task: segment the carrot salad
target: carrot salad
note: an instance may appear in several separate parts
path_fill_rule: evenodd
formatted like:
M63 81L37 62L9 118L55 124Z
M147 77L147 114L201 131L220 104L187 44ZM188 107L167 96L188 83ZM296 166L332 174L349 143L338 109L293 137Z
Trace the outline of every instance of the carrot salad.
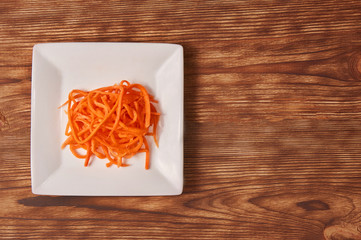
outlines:
M68 121L65 132L68 137L61 147L63 149L68 145L73 155L78 158L84 159L84 166L88 166L92 156L109 160L106 164L107 168L113 165L120 167L129 166L125 161L138 153L145 152L145 169L149 169L150 165L150 151L146 136L152 136L158 148L157 133L157 127L160 116L153 103L157 103L153 96L148 93L145 87L140 84L131 84L124 79L120 84L96 89L91 91L73 90L68 94L68 99L61 107L67 106L66 112L68 117ZM87 152L83 154L78 152L78 149L83 149Z

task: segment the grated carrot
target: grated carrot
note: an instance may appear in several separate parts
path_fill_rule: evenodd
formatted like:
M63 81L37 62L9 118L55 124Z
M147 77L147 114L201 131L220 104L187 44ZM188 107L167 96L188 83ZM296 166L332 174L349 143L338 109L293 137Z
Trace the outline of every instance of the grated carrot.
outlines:
M158 148L157 131L157 127L160 115L153 104L158 102L147 91L145 87L140 84L130 84L127 80L122 80L120 84L96 89L91 91L73 90L68 94L68 100L58 108L67 106L68 122L64 134L68 137L61 146L62 149L69 145L70 150L75 157L84 159L84 166L88 166L91 158L94 155L101 159L108 159L107 168L114 164L119 167L128 166L124 161L138 153L145 152L145 169L150 169L150 150L146 136L152 136ZM84 155L78 153L78 149L84 149L87 153Z

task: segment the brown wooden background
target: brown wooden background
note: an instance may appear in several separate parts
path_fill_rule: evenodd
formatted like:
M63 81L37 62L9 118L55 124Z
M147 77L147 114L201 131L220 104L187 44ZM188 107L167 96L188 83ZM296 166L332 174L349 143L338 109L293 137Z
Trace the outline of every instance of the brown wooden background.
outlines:
M0 5L0 239L244 239L361 240L361 6L361 2L349 0L301 1L194 1L49 1L1 0ZM78 197L36 196L31 193L30 164L30 120L32 48L37 42L162 42L182 44L185 52L185 145L184 154L185 187L182 196L164 197Z

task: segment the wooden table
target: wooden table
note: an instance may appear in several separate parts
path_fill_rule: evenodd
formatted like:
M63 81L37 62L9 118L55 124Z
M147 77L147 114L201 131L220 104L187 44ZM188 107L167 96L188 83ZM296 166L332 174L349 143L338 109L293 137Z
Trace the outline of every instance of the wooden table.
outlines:
M361 2L349 0L301 1L224 1L220 4L214 1L94 1L0 1L0 232L0 239L256 239L318 240L361 239ZM181 196L153 197L74 197L33 195L31 191L30 162L30 121L32 50L34 44L45 42L161 42L183 44L185 57L185 114L184 165L185 179L184 192Z

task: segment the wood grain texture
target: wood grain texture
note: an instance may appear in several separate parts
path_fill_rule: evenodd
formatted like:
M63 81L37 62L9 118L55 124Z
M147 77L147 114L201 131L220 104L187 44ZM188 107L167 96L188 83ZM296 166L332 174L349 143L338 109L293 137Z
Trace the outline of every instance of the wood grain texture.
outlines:
M262 1L183 1L38 1L0 1L0 239L218 239L361 240L361 27L361 2L348 0L332 1ZM44 42L67 42L72 41L126 42L165 42L183 44L185 57L185 127L184 158L185 186L183 195L171 197L80 197L36 196L31 193L30 170L30 111L32 48L34 44Z

